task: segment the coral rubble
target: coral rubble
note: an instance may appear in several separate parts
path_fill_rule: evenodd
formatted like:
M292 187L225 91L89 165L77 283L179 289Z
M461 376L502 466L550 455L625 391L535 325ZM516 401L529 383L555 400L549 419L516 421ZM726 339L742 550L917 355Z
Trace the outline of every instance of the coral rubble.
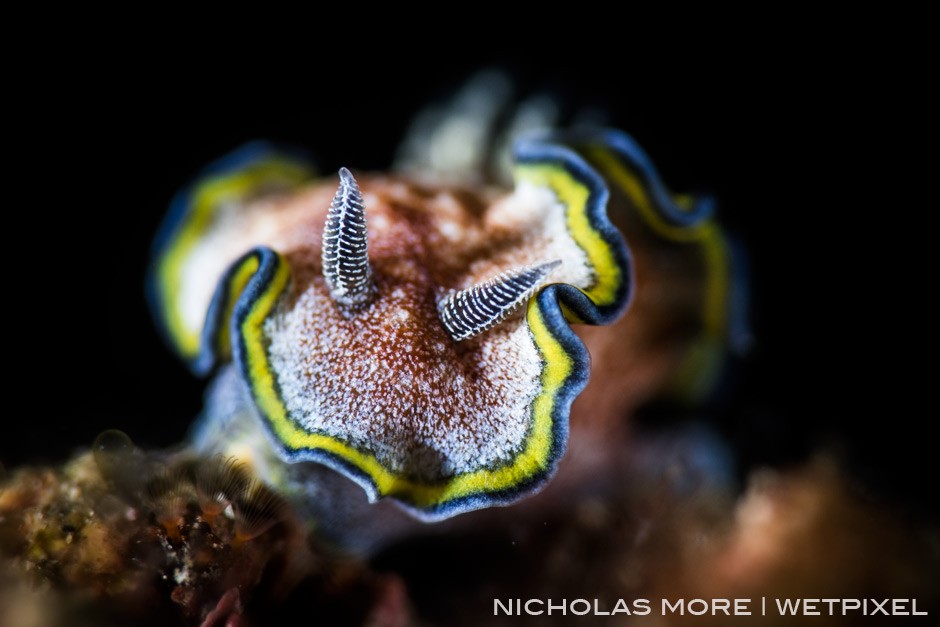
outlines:
M246 487L242 505L214 509L204 500L200 503L195 477L209 475L219 460L198 460L169 456L151 466L140 460L130 460L134 467L120 466L123 476L108 476L116 468L86 452L59 468L25 468L14 471L0 489L0 624L20 627L106 625L163 625L242 626L276 624L300 604L316 608L317 616L337 625L409 625L408 612L399 581L370 571L363 563L334 555L312 542L303 523L294 517L286 504L270 507L276 496L260 496L263 486Z

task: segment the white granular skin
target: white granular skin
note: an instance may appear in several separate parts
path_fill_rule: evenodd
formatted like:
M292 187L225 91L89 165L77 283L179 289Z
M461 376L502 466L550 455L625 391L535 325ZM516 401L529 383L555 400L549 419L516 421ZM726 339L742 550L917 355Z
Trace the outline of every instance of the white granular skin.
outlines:
M515 191L492 205L484 217L485 230L489 233L514 233L520 237L519 244L486 261L490 263L497 261L501 269L509 269L523 265L530 265L560 259L564 264L550 275L549 282L570 284L582 288L590 287L596 281L586 255L576 244L568 231L564 208L547 189L523 181L516 185Z
M548 280L586 287L594 280L584 254L567 232L563 208L549 192L523 183L515 193L498 199L491 193L417 185L396 179L360 177L366 208L369 237L369 255L377 285L376 299L359 313L342 312L331 299L322 276L320 252L323 225L335 185L327 183L303 190L293 197L250 206L205 239L191 259L187 270L202 274L211 267L214 274L251 245L266 244L285 255L292 272L291 288L264 324L269 360L290 418L309 432L324 433L370 454L393 471L427 481L508 463L521 451L530 423L531 404L540 391L541 359L521 312L475 338L455 343L441 326L435 303L450 289L464 289L504 271L560 258L564 263ZM187 306L204 311L206 300L194 296Z
M206 311L217 284L227 265L239 254L237 250L222 252L227 248L225 236L233 230L238 230L239 214L244 210L239 206L224 206L217 211L215 228L208 231L193 247L183 265L183 279L176 297L180 308L180 315L186 328L198 333L205 321Z
M202 328L210 301L221 276L238 257L254 246L264 244L279 250L288 249L297 244L299 239L309 239L309 234L297 226L301 225L303 204L296 201L305 197L299 194L289 199L285 197L276 197L253 201L246 205L232 202L221 207L215 213L212 225L193 246L182 266L182 278L176 298L182 320L187 328L197 332Z
M539 389L540 358L526 326L518 320L490 333L490 337L460 354L454 342L442 332L433 338L421 337L429 308L417 306L408 290L395 288L349 324L332 316L335 306L318 283L304 292L292 308L267 320L265 331L270 340L269 357L290 415L309 431L330 435L372 454L392 470L425 479L448 476L509 461L518 452L527 431L531 402Z

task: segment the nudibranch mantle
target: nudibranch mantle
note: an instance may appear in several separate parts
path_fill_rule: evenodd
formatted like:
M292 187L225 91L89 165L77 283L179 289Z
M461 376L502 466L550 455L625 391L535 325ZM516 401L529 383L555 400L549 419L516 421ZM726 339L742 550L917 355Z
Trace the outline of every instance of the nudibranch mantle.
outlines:
M389 496L419 519L438 520L469 510L514 502L538 489L552 475L566 447L570 406L589 378L590 356L570 323L601 325L616 321L628 307L634 287L633 264L624 237L607 216L609 189L594 166L555 134L523 137L515 146L515 191L434 184L396 176L358 175L368 230L368 259L375 292L369 303L352 313L334 300L323 270L324 227L337 182L305 183L312 170L261 144L243 150L180 197L188 211L177 212L157 250L153 286L154 304L170 339L197 372L206 373L233 361L255 412L276 452L286 463L317 462L336 469L361 485L372 500ZM498 275L554 261L551 274L521 312L471 338L456 342L439 319L438 305L450 292L468 289ZM630 139L606 130L591 137L619 157L617 142ZM681 214L678 229L691 228L709 216L699 206ZM632 164L645 174L647 187L659 184L650 166ZM193 311L206 312L198 329Z

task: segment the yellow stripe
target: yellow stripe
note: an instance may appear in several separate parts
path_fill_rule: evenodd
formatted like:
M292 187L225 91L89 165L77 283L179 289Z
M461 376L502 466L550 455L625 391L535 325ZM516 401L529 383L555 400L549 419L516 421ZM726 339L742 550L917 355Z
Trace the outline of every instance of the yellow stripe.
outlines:
M560 307L563 314L565 318L568 322L579 324L585 324L585 321L575 312L568 306L564 303L560 302Z
M192 202L188 213L183 217L175 235L158 262L157 279L164 305L163 316L170 334L183 356L190 359L195 357L199 350L200 337L202 329L189 327L184 320L176 299L181 289L183 267L190 253L204 233L212 226L217 209L226 201L241 201L257 190L269 185L294 186L310 178L312 173L306 166L282 158L270 157L232 173L210 178L198 184L192 194Z
M386 468L374 457L330 436L306 432L290 419L287 410L278 394L274 375L268 362L262 325L274 308L289 279L289 269L281 258L276 275L269 287L254 304L242 324L241 331L245 340L247 368L255 400L259 408L268 419L278 439L291 450L314 449L330 453L348 462L368 475L380 495L393 496L420 508L430 508L463 497L510 488L545 470L551 453L553 416L557 395L573 370L573 361L546 325L535 298L528 303L527 320L537 346L546 364L541 376L542 391L533 403L531 429L527 435L524 448L511 464L497 469L486 469L458 475L442 484L428 484L397 475Z
M602 169L605 175L620 187L651 229L667 241L701 245L705 267L705 294L703 306L703 336L701 345L691 348L689 357L680 369L680 378L688 382L714 370L712 361L717 358L726 332L728 305L730 294L730 267L728 247L723 232L712 218L689 227L682 227L668 223L654 206L654 202L641 179L623 164L617 156L604 147L592 147L586 150L591 161ZM710 383L707 377L700 380L697 386L703 393ZM688 205L690 198L681 196L676 199Z
M517 180L524 180L549 189L566 208L566 223L571 236L586 255L595 275L595 284L583 290L597 306L608 306L616 301L618 292L624 281L623 270L619 265L612 249L597 230L591 225L587 207L590 190L561 166L550 164L517 164L514 171Z
M249 255L233 273L226 287L227 295L226 309L220 321L220 325L217 331L219 335L216 342L218 349L218 358L222 360L229 360L231 356L231 347L230 324L234 308L240 295L251 278L257 272L259 265L259 259L257 255Z

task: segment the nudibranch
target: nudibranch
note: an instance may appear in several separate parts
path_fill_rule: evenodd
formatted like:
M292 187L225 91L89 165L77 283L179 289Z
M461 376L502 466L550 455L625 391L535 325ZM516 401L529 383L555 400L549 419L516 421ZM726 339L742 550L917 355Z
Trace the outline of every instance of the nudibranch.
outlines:
M622 132L602 130L525 135L514 145L514 190L439 182L418 177L339 171L339 176L317 180L310 165L265 143L251 144L218 163L180 194L157 245L150 287L157 316L169 340L198 374L212 373L235 392L209 402L196 446L251 458L240 431L267 435L247 448L268 447L269 480L276 483L302 465L323 465L358 483L372 501L388 497L418 519L431 521L486 507L512 503L539 490L553 476L568 445L569 425L605 439L637 404L669 390L695 396L708 387L732 335L734 295L729 247L712 216L712 202L668 194L645 154ZM601 385L592 385L572 410L572 404L588 383L592 354Z

